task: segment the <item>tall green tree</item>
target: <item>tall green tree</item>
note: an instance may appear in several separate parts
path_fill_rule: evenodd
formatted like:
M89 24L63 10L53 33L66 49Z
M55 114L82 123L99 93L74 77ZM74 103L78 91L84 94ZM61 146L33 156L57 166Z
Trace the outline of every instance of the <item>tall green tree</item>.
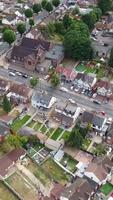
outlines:
M17 134L15 135L9 134L7 137L7 142L12 146L16 148L25 147L26 147L26 145L28 141L28 137L24 136L21 136Z
M71 26L72 21L68 14L65 14L63 18L63 24L66 29L69 28L70 24Z
M91 11L91 12L82 16L82 18L83 22L87 24L88 27L91 31L93 29L95 24L97 20L97 18L95 12Z
M51 2L47 2L47 4L45 6L45 10L48 10L46 11L51 12L53 9L52 3Z
M104 14L107 12L112 10L113 8L113 1L111 0L98 0L98 6L102 11L103 15Z
M22 36L23 32L24 34L26 30L26 26L25 23L21 22L17 24L17 30L21 35Z
M38 83L38 79L36 77L32 77L30 80L30 83L32 87L35 87Z
M10 45L16 40L16 36L15 32L9 29L6 29L3 33L3 40L9 44Z
M89 36L89 32L86 31L84 24L81 23L76 26L76 25L73 26L74 29L74 26L76 27L75 28L77 29L72 30L68 30L64 37L64 44L65 52L66 56L77 60L84 60L91 59L93 55L93 52L90 39Z
M82 146L83 140L83 138L80 133L79 130L79 129L74 128L70 134L69 139L68 137L67 143L69 146L78 148L79 150Z
M41 5L44 10L45 8L45 7L48 1L46 0L42 0Z
M29 24L32 28L33 27L35 23L33 18L30 18L29 20Z
M31 18L33 16L33 12L31 8L30 10L29 8L25 10L25 15L27 18Z
M52 0L52 2L53 6L58 7L60 3L60 0Z
M51 83L53 87L57 87L58 86L60 82L59 75L55 72L54 72L51 77Z
M110 53L110 57L108 63L111 68L113 68L113 48L112 48Z
M11 110L11 104L6 95L5 95L3 99L3 108L6 113L9 113Z
M95 7L93 10L94 14L95 13L97 20L98 22L99 20L102 16L102 11L99 7Z
M105 155L107 151L106 152L106 148L104 144L98 144L94 150L94 152L93 152L96 156L100 156Z
M33 5L33 12L37 14L41 11L41 4L37 3Z

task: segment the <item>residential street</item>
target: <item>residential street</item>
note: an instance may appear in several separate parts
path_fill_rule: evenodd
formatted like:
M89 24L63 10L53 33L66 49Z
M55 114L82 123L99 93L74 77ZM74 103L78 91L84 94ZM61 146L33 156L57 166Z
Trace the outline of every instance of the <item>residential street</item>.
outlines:
M110 104L103 104L101 105L95 104L87 97L81 94L76 93L72 91L66 92L60 91L59 89L55 89L51 87L51 85L42 79L40 79L40 82L36 89L37 90L39 91L40 90L48 91L50 94L58 98L59 100L59 98L64 99L70 99L70 98L76 101L77 104L83 108L86 108L90 110L99 111L103 111L109 116L107 117L112 117L113 119L113 105L109 103ZM22 84L27 84L28 86L29 82L29 79L22 78L21 76L14 76L16 77L9 76L8 71L6 69L0 68L0 76L7 79L11 81L16 81L16 82L21 84L24 83Z

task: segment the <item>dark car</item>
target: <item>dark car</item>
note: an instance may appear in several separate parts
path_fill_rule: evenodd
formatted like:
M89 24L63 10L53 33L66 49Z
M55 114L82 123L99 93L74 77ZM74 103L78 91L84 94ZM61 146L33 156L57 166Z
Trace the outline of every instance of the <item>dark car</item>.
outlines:
M26 74L22 74L23 79L24 78L28 78L28 75Z
M99 101L95 100L93 100L93 103L100 105L101 103Z

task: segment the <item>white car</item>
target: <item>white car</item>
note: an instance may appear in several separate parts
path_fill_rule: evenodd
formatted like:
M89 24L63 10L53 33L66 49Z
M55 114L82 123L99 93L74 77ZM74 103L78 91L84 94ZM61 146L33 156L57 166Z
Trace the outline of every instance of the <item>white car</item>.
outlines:
M11 72L9 72L9 75L15 77L15 73Z
M16 74L16 75L21 76L23 75L21 73L17 71Z
M62 87L61 86L60 91L67 92L68 92L68 89L64 87Z
M44 80L47 80L50 76L51 75L46 75L44 78Z
M72 99L69 99L69 101L73 104L77 103Z

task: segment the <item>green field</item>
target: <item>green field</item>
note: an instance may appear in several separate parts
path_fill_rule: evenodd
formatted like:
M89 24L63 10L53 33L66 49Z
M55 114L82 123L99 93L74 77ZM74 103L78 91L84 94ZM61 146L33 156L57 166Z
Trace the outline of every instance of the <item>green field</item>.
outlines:
M57 129L56 130L51 137L51 139L56 140L57 140L61 133L62 133L63 129L59 128Z
M29 120L31 116L27 115L25 115L22 119L18 119L12 123L11 128L13 131L17 131Z
M43 123L37 122L35 126L34 125L34 130L37 131L39 130L42 124Z
M66 154L65 154L62 159L60 163L64 166L70 171L73 173L75 172L77 168L76 167L77 163L78 165L78 161L75 160L70 156Z
M106 196L113 190L113 185L109 183L107 183L103 185L102 186L100 189L102 193Z
M27 125L27 126L31 128L33 127L33 125L37 122L33 120Z
M43 134L44 133L47 131L47 128L44 124L40 130Z
M6 187L2 181L0 181L0 200L18 200L18 199L7 187L7 185Z

